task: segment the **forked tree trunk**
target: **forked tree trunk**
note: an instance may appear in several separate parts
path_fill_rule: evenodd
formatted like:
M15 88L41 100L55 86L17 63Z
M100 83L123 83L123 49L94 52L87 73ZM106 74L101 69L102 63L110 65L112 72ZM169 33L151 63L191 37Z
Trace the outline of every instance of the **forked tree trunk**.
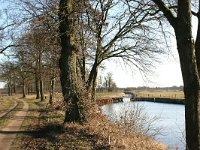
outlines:
M80 73L77 69L77 52L78 52L75 45L75 36L74 27L75 17L73 12L75 7L74 6L74 1L72 0L60 0L59 9L60 7L59 13L59 17L60 23L59 27L61 42L61 53L59 61L60 73L60 79L62 88L62 92L66 109L65 112L65 118L64 122L81 122L86 120L86 109L84 104L85 102L86 91L84 90L83 83L81 79Z

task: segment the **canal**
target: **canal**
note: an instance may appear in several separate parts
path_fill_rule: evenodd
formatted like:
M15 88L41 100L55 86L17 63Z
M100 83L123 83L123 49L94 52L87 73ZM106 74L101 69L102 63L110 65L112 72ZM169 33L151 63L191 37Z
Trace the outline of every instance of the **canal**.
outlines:
M160 130L159 134L156 134L153 138L158 141L164 144L168 145L168 147L173 149L177 148L181 150L185 149L185 118L184 105L174 104L157 103L151 102L131 102L129 97L125 96L123 100L125 102L111 104L102 106L102 110L105 115L110 119L113 121L116 121L123 117L127 114L127 111L132 111L137 108L141 107L143 112L142 113L146 115L149 120L152 121L150 118L156 118L155 122L151 123L151 128L155 130L156 129Z

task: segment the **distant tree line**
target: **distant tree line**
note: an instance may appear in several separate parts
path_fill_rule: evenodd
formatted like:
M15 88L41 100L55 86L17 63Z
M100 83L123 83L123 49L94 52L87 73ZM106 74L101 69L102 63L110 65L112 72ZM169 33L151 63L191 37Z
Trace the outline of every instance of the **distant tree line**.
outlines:
M112 92L117 91L117 86L114 80L113 79L112 73L107 73L107 75L105 77L99 76L97 83L97 92Z
M141 90L178 90L182 91L183 90L183 86L179 86L165 87L151 87L144 86L140 87L130 87L123 89L126 91Z

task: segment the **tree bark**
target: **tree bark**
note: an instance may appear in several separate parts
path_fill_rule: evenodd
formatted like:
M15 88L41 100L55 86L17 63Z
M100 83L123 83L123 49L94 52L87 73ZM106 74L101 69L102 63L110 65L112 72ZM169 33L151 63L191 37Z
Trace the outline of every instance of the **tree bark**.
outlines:
M196 47L196 52L195 50L195 44L192 36L191 23L191 0L178 0L178 2L177 17L175 17L168 7L164 4L162 0L153 0L158 6L174 29L176 37L178 53L179 53L180 63L181 67L184 86L185 102L185 110L186 132L186 149L191 150L200 150L200 85L198 67L199 59L199 47L198 49L199 44L197 38ZM200 34L196 34L199 38Z
M14 81L13 86L13 93L16 94L16 83Z
M44 81L40 80L40 100L43 101L44 101L44 91L43 82Z
M98 71L98 66L97 59L93 65L92 69L91 69L87 83L87 88L88 94L89 92L91 96L91 100L94 101L95 101L96 97L95 99L96 91L96 82Z
M22 92L22 97L25 98L26 96L26 88L25 81L23 79Z
M39 82L39 78L37 77L37 73L35 76L35 87L36 95L36 99L39 99L40 97L40 93Z
M198 71L199 77L200 75L200 1L199 4L199 12L197 14L198 22L198 26L196 39L195 46L195 52L197 64Z
M72 0L60 0L60 4L59 17L60 22L59 27L61 43L61 53L59 61L60 73L60 78L62 90L62 92L66 109L65 112L65 118L64 122L81 122L86 120L86 115L85 111L86 109L84 105L85 96L87 95L86 90L84 90L83 83L81 79L81 76L79 76L79 72L77 69L77 56L78 50L76 49L75 42L75 33L74 27L75 17L73 12L75 7L74 6L74 1Z
M49 100L49 104L52 104L53 102L54 93L55 79L56 78L52 77L50 82L50 86L49 95L50 93Z
M8 96L12 96L12 89L10 83L8 83Z
M184 85L185 103L185 108L186 130L186 148L190 150L194 150L196 149L200 150L200 87L199 76L197 67L197 63L195 53L195 47L194 40L192 36L191 23L191 1L189 0L179 0L178 3L178 10L177 23L175 28L175 32L176 36L178 52L179 54L182 73Z
M185 109L186 129L186 142L188 150L199 149L200 149L200 130L200 117L199 119L200 113L200 98L199 83L199 79L197 67L195 60L195 56L194 41L193 42L187 38L186 35L183 35L183 32L178 32L180 33L176 33L178 50L179 50L179 54L181 65L182 74L184 83L185 104ZM186 37L186 38L183 39L182 37ZM184 33L186 32L185 30Z

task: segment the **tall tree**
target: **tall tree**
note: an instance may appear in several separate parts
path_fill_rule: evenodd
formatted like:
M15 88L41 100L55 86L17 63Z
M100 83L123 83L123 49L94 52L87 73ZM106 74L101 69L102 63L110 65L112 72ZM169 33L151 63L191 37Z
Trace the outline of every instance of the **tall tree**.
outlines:
M198 12L192 11L192 14L197 17L198 21L197 33L196 37L195 46L195 52L197 64L199 76L200 74L200 0L198 3L198 10L199 8ZM197 3L195 0L195 3L192 5L195 5L196 7Z
M140 1L134 1L134 6L130 9L125 5L126 3L125 1L117 0L101 0L99 1L90 1L89 3L85 2L84 5L85 6L81 18L81 23L79 26L80 31L84 30L84 38L80 38L80 43L86 47L85 50L89 56L86 61L90 63L89 68L90 68L88 77L86 80L87 89L94 99L95 97L96 80L97 78L99 68L106 60L115 58L133 66L136 66L140 71L149 69L152 65L152 60L156 60L156 53L162 53L162 51L157 49L155 43L159 41L154 38L146 35L153 35L147 24L153 20L154 16L150 16L143 10L144 8Z
M198 60L196 59L195 52L195 44L194 40L192 36L191 23L191 0L178 0L177 7L176 11L171 11L169 7L161 0L153 0L153 2L157 5L169 22L172 27L173 27L176 37L178 53L179 53L181 67L184 85L185 103L185 107L186 129L186 148L189 150L200 150L200 90L200 86L199 75L197 65ZM198 50L199 49L196 49L196 54ZM176 14L174 13L177 12Z
M73 0L60 0L59 9L59 17L60 23L59 28L61 43L61 53L59 61L60 73L60 79L62 88L62 92L66 109L65 112L65 122L75 122L84 121L87 119L86 114L86 109L84 103L86 102L87 98L87 94L85 88L84 90L83 82L81 79L80 71L77 66L77 62L78 52L75 39L75 22L76 18L75 13L75 1Z

